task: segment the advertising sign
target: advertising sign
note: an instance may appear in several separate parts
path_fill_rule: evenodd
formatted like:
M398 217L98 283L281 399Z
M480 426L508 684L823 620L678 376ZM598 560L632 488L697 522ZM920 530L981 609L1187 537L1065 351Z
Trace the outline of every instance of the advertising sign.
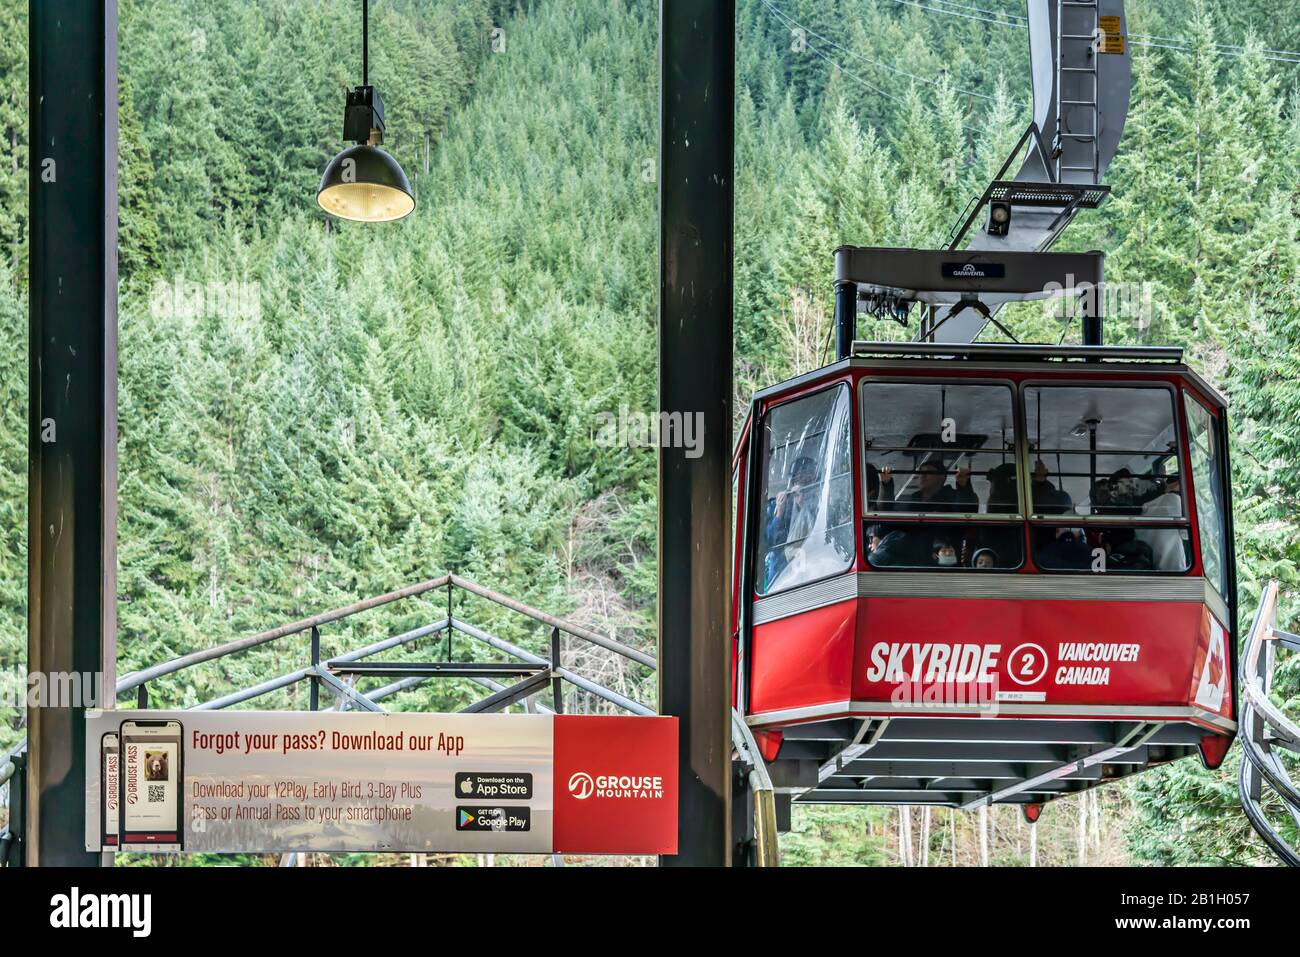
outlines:
M87 711L86 849L236 853L322 851L675 854L677 834L677 731L675 718L605 716L328 712L176 711Z

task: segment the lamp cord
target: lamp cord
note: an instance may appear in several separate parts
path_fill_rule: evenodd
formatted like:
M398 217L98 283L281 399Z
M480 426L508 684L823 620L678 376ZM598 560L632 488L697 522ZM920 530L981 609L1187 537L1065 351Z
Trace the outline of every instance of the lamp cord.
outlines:
M363 0L362 4L363 8L363 85L369 85L368 80L368 0Z

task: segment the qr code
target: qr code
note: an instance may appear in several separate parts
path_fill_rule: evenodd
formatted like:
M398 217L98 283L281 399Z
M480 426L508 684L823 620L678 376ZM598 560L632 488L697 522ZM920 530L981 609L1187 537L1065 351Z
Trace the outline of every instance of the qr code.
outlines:
M152 784L147 787L147 799L148 803L162 803L165 799L165 786L160 784L156 785Z

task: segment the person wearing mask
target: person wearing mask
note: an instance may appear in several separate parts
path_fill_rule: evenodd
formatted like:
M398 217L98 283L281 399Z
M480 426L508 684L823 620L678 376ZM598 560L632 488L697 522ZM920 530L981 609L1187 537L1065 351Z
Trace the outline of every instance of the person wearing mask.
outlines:
M939 567L956 567L958 563L957 550L951 541L946 538L941 537L934 539L932 557L935 565Z
M916 491L896 494L892 468L886 467L879 471L879 496L876 505L879 511L962 513L979 512L979 499L971 485L970 469L960 468L955 473L955 486L947 485L947 470L938 457L924 460L918 467L916 474ZM898 526L899 539L888 554L892 563L920 567L936 565L930 530L922 525Z

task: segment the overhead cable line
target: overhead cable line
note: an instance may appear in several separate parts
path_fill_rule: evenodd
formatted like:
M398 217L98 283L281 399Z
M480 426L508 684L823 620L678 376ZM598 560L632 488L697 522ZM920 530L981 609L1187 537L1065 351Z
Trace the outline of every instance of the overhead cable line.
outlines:
M1140 39L1135 36L1130 38L1134 44L1151 48L1167 49L1185 53L1195 53L1196 47L1188 45L1188 46L1156 42L1152 39ZM1273 62L1294 63L1300 63L1300 53L1294 53L1287 51L1288 55L1284 56L1262 55L1262 59ZM1211 51L1216 56L1242 57L1248 54L1247 48L1233 49L1225 49L1217 48Z
M1017 22L1009 23L1004 20L997 20L969 13L959 12L958 10L932 6L910 0L894 0L894 2L916 7L920 9L936 12L971 20L1003 26L1020 26L1024 25Z
M790 17L767 0L760 0L768 9L794 29L798 29L832 46L849 56L924 83L937 85L942 81L938 78L918 75L865 55L861 54L838 45L832 40L819 34ZM954 84L951 88L960 93L996 102L996 96L959 87Z
M874 92L889 99L902 103L907 102L904 98L878 88L847 68L842 64L818 50L811 44L806 44L807 49L837 68L844 74ZM962 128L969 132L981 136L985 134L986 130L961 123Z
M972 4L958 3L953 0L932 0L930 1L941 5L998 16L1026 22L1028 18L1024 15L1010 11L1006 11L998 9L992 9Z
M1188 44L1192 42L1182 38L1169 37L1141 34L1132 34L1132 36L1148 40L1155 40L1172 42L1182 44ZM1300 51L1281 50L1269 48L1261 48L1261 52L1267 54L1275 54L1285 57L1300 57ZM1239 51L1243 53L1250 51L1246 45L1215 42L1214 46L1226 50Z
M1021 24L1028 24L1028 16L1014 12L991 9L971 4L958 3L953 0L931 0L931 2L970 11L975 11L1005 17ZM1141 40L1158 41L1190 47L1193 43L1185 38L1132 33L1128 36L1136 42ZM1288 58L1300 57L1300 51L1295 51L1262 47L1261 52ZM1213 46L1224 50L1245 52L1249 49L1246 45L1214 41Z
M882 89L859 75L832 57L820 50L805 38L803 42L805 49L836 67L844 74L873 92L888 99L902 103L906 102L905 98ZM761 0L771 11L787 23L824 42L843 53L853 56L858 56L840 46L833 41L801 25L783 13L766 0ZM962 128L976 135L984 135L984 129L962 123ZM860 56L859 59L868 59Z
M987 8L954 3L950 0L932 0L947 6L937 6L912 0L893 0L897 4L906 5L936 13L1003 26L1024 29L1028 22L1027 17L1009 12L991 10ZM1128 34L1129 40L1136 45L1166 49L1187 53L1194 52L1195 48L1191 41L1181 38L1141 34ZM1261 48L1262 58L1273 62L1300 63L1300 51ZM1214 55L1240 57L1245 55L1250 51L1245 45L1214 42ZM986 13L1006 19L992 19L977 13Z

